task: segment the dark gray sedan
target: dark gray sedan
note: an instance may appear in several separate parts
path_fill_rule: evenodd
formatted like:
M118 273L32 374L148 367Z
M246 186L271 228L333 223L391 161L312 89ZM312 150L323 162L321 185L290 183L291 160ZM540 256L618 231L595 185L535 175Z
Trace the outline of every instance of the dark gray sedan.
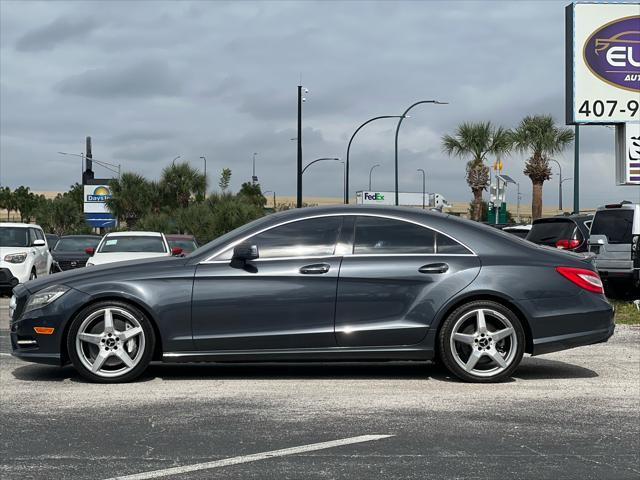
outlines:
M418 360L440 359L452 373L463 380L482 382L496 381L512 375L525 353L536 355L607 340L614 332L613 310L603 294L601 281L592 264L582 256L535 245L487 226L443 214L412 209L376 207L331 207L293 210L264 217L210 242L187 256L119 263L68 272L17 286L10 304L12 354L25 360L60 365L70 362L84 377L97 382L118 382L136 379L153 360L180 362Z

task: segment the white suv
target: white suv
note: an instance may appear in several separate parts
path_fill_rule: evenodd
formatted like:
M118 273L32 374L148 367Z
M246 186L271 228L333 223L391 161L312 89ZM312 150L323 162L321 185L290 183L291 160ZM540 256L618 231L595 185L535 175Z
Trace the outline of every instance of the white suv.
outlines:
M37 225L18 223L0 223L0 288L11 288L18 284L49 274L53 260L49 250L43 230Z

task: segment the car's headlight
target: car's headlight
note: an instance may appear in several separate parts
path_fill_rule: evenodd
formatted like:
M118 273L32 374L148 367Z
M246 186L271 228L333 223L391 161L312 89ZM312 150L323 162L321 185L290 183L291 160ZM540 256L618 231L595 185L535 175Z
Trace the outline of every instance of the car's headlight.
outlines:
M55 285L39 291L29 297L24 310L25 313L48 305L56 300L69 290L69 287L62 285Z
M26 259L28 255L26 252L21 252L19 253L9 254L4 257L4 261L15 264L23 263Z

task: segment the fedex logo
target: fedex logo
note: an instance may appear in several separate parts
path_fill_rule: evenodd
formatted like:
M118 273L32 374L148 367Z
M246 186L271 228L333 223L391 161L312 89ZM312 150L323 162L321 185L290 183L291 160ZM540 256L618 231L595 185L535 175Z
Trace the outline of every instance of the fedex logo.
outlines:
M364 199L367 200L380 201L384 200L384 195L381 194L376 192L377 193L371 193L365 192L364 195Z

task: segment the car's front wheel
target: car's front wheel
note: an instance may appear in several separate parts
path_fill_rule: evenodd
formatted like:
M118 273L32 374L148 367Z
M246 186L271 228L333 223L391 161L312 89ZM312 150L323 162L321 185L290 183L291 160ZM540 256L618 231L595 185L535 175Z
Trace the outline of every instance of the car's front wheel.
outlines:
M472 382L496 382L510 376L520 363L524 353L525 337L521 322L511 310L498 303L490 301L473 301L458 308L447 317L440 332L439 345L440 357L448 370L461 379Z
M125 382L135 379L146 369L152 358L155 342L154 331L147 317L138 309L126 303L114 301L106 301L89 306L76 316L70 328L67 338L67 347L70 358L74 366L81 375L94 382L109 383Z

